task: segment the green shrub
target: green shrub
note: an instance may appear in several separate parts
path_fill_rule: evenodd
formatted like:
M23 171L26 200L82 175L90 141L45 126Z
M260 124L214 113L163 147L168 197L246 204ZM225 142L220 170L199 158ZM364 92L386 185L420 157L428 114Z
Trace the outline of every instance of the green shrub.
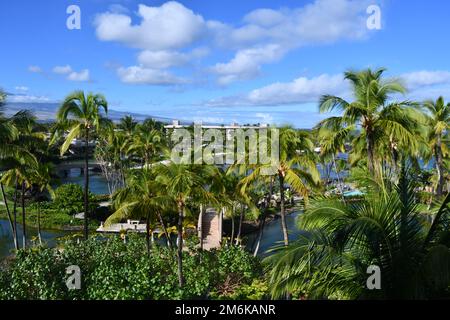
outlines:
M91 239L78 244L73 241L64 242L59 249L37 248L20 251L16 258L0 275L0 299L173 299L222 298L236 294L240 296L258 296L258 291L252 283L254 279L261 277L261 267L258 260L243 250L235 247L224 248L210 252L195 250L183 256L183 266L186 282L181 290L178 285L177 268L175 251L155 244L150 253L147 253L145 239L138 235L130 235L126 244L115 235L102 240ZM82 290L68 290L65 285L65 269L72 265L80 266L82 274Z
M55 198L53 204L53 209L63 210L70 214L74 214L79 213L84 211L84 192L82 186L75 184L65 184L58 187L55 191ZM90 192L89 195L91 210L95 209L95 204L93 203L95 200L95 196Z

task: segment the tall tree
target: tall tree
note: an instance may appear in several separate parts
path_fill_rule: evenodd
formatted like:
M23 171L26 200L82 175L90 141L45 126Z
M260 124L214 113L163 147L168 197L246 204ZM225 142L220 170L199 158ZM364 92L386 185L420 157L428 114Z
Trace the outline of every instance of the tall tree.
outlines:
M84 238L88 240L88 226L89 204L89 141L97 129L110 123L102 115L103 110L106 114L108 110L108 105L104 96L99 94L91 94L85 95L84 91L76 91L66 97L57 114L57 120L65 126L67 125L69 132L65 139L65 141L61 147L61 155L65 154L69 148L72 142L75 138L82 137L85 143L84 154L85 158L84 171L85 178L84 185Z
M30 175L30 180L31 184L37 188L37 193L36 200L38 208L37 226L38 238L39 244L42 245L41 222L41 202L43 198L43 193L47 191L51 198L54 198L54 193L53 189L51 185L52 179L52 174L53 166L49 163L37 163L37 165L31 170Z
M411 114L411 108L414 104L408 101L392 102L391 95L396 94L403 94L407 91L402 84L394 79L383 79L384 68L373 70L351 71L345 72L345 78L351 85L354 99L351 103L340 97L329 95L322 96L320 100L319 111L324 112L337 110L342 112L342 116L328 118L320 123L319 127L338 128L345 128L351 126L357 126L361 128L353 143L353 154L363 150L358 150L358 146L363 146L366 155L369 171L373 174L375 170L375 162L377 157L376 148L378 143L384 143L387 139L403 145L407 145L411 148L417 148L417 140L413 129L417 122Z
M162 137L161 132L155 129L148 130L148 127L144 125L139 125L136 129L127 151L129 153L138 155L143 161L143 167L149 167L153 161L159 158L164 146Z
M116 211L106 220L105 225L109 225L130 218L146 220L146 231L147 249L150 254L150 225L158 223L167 238L168 243L170 244L170 238L163 217L164 213L174 209L174 203L164 190L164 186L157 182L155 174L150 170L134 170L130 176L129 183L126 187L120 190L115 194L113 204Z
M0 135L2 138L2 142L0 146L0 161L3 171L0 182L3 199L4 200L13 237L15 248L19 249L18 239L17 220L18 188L23 186L22 184L27 183L26 178L28 174L29 167L36 164L37 160L35 155L39 153L39 149L44 143L44 139L43 134L35 131L36 123L34 116L29 111L20 111L8 118L4 117L0 109ZM13 201L14 200L12 215L8 202L4 188L4 183L15 189ZM25 210L23 207L22 216L22 221L25 225ZM26 243L26 229L23 236L24 244ZM24 198L24 188L22 188L22 198Z
M249 183L258 179L265 174L265 169L271 169L279 183L280 195L280 212L283 237L285 246L289 246L288 228L286 220L285 203L285 192L287 184L297 193L304 197L305 201L307 201L311 186L317 186L320 182L320 176L314 160L313 144L307 132L299 131L289 127L280 128L279 141L279 162L275 164L266 164L256 165L251 173L241 181L244 186Z
M423 105L427 112L426 117L426 121L428 132L428 139L430 148L434 157L436 170L437 170L437 180L438 180L436 192L438 196L442 196L443 192L444 181L446 170L444 158L449 156L450 152L447 144L448 140L444 142L445 135L449 136L450 124L450 103L445 104L443 96L441 96L435 101L426 101Z
M215 198L213 194L206 189L213 178L219 176L217 168L213 166L193 165L183 165L171 163L167 165L161 164L154 168L157 175L156 180L164 186L164 189L171 198L177 209L178 213L177 234L178 232L177 249L178 279L180 288L184 286L183 261L182 255L183 247L183 224L188 203L194 198L198 201L202 197L201 203L216 203Z
M345 144L350 134L354 129L351 125L350 127L338 128L331 129L329 128L323 127L318 130L319 141L321 150L320 151L320 156L328 159L331 157L333 168L336 174L338 180L339 186L342 183L337 164L336 158L339 153L345 153ZM339 191L343 198L343 192L342 187Z
M117 128L121 130L127 137L131 137L135 131L136 128L138 124L138 122L131 116L128 115L120 119L120 122L117 124Z

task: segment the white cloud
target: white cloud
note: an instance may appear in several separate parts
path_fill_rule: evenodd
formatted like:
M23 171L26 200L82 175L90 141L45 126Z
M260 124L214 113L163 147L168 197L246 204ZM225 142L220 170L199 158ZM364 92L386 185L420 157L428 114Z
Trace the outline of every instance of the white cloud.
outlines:
M8 95L7 101L11 103L40 103L49 102L52 100L51 99L45 96L29 95L17 94L19 95Z
M27 92L29 89L28 87L24 86L16 86L15 89L17 91L23 92Z
M300 77L288 83L275 83L262 88L251 91L246 98L251 104L262 105L281 104L304 103L317 101L322 94L340 94L347 90L347 86L342 75L333 75L323 74L314 78Z
M239 95L223 97L216 99L209 100L202 104L210 107L245 106L273 106L317 103L321 95L328 94L340 96L346 99L351 99L351 89L349 84L341 74L333 75L324 74L314 77L299 77L290 82L277 82ZM431 71L423 70L406 73L399 77L410 91L405 98L419 101L427 99L436 99L438 96L450 91L450 71ZM401 98L397 96L393 98Z
M142 66L132 66L126 68L122 67L117 70L117 73L122 82L129 84L164 85L171 85L184 83L183 79L177 77L166 71L156 69L146 68Z
M138 10L138 15L141 19L139 24L132 24L132 19L127 15L109 12L101 14L96 17L95 22L97 37L103 41L115 41L120 42L132 47L142 49L155 51L179 49L191 44L201 36L204 30L204 19L178 2L170 1L159 7L152 7L141 4Z
M285 18L284 14L280 11L269 9L256 9L245 16L243 20L250 25L258 25L266 27L270 27L282 23Z
M79 82L86 82L90 81L90 71L87 69L85 69L79 72L74 71L69 74L68 73L67 80Z
M70 65L67 65L63 66L56 66L52 69L53 73L61 75L66 75L66 79L70 81L81 82L86 82L90 81L90 72L88 69L84 69L78 72L74 70L73 69Z
M424 70L420 71L403 74L401 77L405 82L407 88L411 90L415 90L422 87L446 84L450 84L450 72L446 71L429 71Z
M430 99L435 99L439 96L444 95L450 91L450 72L442 70L442 71L437 70L437 71L422 70L403 74L399 77L402 80L409 91L407 98L420 101Z
M365 11L367 7L368 1L336 0L318 0L301 8L276 10L268 9L259 9L251 12L244 17L245 25L239 28L232 28L225 26L216 26L217 43L222 46L234 48L238 50L235 56L230 62L217 64L213 69L218 75L219 83L226 84L239 80L249 79L259 72L261 65L278 61L287 53L300 47L308 45L327 44L342 40L352 40L363 39L369 32L366 26L367 15ZM254 60L252 55L247 54L264 46L268 43L280 49L272 56L258 56Z
M73 71L70 65L65 65L67 66L55 66L52 71L57 74L63 74L61 75L69 74Z
M127 14L129 13L129 9L124 6L120 4L113 4L109 6L109 10L111 13L122 14Z
M32 65L34 66L29 66L28 69L29 72L34 73L41 73L44 71L38 66L36 66Z
M368 35L369 31L366 26L368 0L317 0L300 8L289 9L283 8L278 10L268 9L258 9L250 12L243 17L242 25L238 27L219 21L207 20L180 3L171 0L158 7L139 5L137 15L139 20L134 23L131 15L121 8L114 8L96 17L95 24L97 37L102 41L114 41L142 51L138 55L138 64L147 69L164 69L183 66L193 59L199 58L194 54L185 53L205 41L212 47L234 51L234 56L230 61L217 63L208 69L216 76L219 83L225 85L241 80L247 80L260 75L262 65L279 61L289 52L300 47L308 45L327 44L342 40L362 39Z
M246 94L235 96L226 97L208 101L205 105L212 106L273 106L291 104L299 104L319 101L318 100L322 94L348 95L348 84L344 79L342 75L333 75L323 74L316 77L309 78L305 77L300 77L290 82L279 82L268 85L264 87L253 90Z
M138 56L138 61L147 68L164 69L169 68L175 66L179 66L187 63L189 59L187 55L185 54L174 51L150 51L146 50L141 52Z
M226 85L237 80L250 79L256 77L260 72L260 66L261 64L275 61L281 58L285 51L280 45L274 44L269 44L258 48L246 49L238 51L233 59L229 62L216 64L212 69L215 73L219 75L218 82L223 85Z

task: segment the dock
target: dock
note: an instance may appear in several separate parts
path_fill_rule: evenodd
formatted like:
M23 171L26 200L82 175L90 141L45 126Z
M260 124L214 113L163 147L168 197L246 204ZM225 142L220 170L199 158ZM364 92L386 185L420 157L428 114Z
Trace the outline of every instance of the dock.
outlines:
M136 220L129 220L125 223L122 223L112 224L108 226L105 226L103 222L102 222L100 226L96 231L102 233L116 233L129 232L146 233L146 224L143 224ZM159 231L154 231L154 233L159 233Z

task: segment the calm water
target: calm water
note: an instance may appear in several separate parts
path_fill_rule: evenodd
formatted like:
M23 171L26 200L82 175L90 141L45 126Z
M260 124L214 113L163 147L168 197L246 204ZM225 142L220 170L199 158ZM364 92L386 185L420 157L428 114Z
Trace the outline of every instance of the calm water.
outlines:
M11 250L14 248L13 239L10 227L8 220L0 220L0 259L10 254ZM55 246L57 238L68 234L68 232L56 231L42 231L41 233L44 244L45 243L49 246ZM37 236L37 230L33 228L27 228L27 239L29 240ZM22 245L22 226L18 224L18 230L19 244Z
M265 225L264 231L260 246L259 252L259 256L265 256L269 253L266 252L273 247L283 243L283 236L281 226L281 219L277 219ZM286 216L286 222L288 227L289 237L289 241L296 241L303 232L297 228L297 218L300 214L299 212L295 212ZM255 238L257 237L257 233L254 233L248 236L247 246L251 247Z
M84 165L80 162L73 162L73 168L67 169L67 177L62 170L57 174L61 177L59 181L63 184L67 184L69 183L78 184L84 187L84 175L81 169ZM95 194L108 194L108 188L106 179L103 177L101 173L91 171L89 173L89 180L90 178L89 185L90 191Z
M8 220L0 220L0 259L8 255L14 247L12 235ZM72 183L84 186L84 176L79 168L81 163L73 162L74 167L67 171L68 175L66 176L60 172L60 183L63 184ZM108 194L108 189L106 179L99 173L90 171L90 191L95 194ZM46 231L41 232L43 240L48 246L55 246L57 238L69 234L69 232L59 231ZM32 228L27 228L27 238L31 240L33 236L37 236L37 230ZM22 226L18 224L18 229L19 243L22 244Z
M266 224L260 247L259 254L261 256L266 256L269 249L274 246L282 243L283 239L281 228L281 219L276 220ZM11 250L14 249L13 240L8 220L0 220L0 260L10 254ZM299 213L292 213L286 217L289 230L289 237L290 241L295 241L303 233L296 228L296 221ZM58 231L42 231L42 237L44 242L49 246L53 246L57 243L57 238L67 235L70 232ZM37 230L33 228L27 228L27 235L28 239L37 236ZM247 243L250 248L257 235L256 233L249 235ZM21 225L18 225L19 244L22 244L22 229Z

